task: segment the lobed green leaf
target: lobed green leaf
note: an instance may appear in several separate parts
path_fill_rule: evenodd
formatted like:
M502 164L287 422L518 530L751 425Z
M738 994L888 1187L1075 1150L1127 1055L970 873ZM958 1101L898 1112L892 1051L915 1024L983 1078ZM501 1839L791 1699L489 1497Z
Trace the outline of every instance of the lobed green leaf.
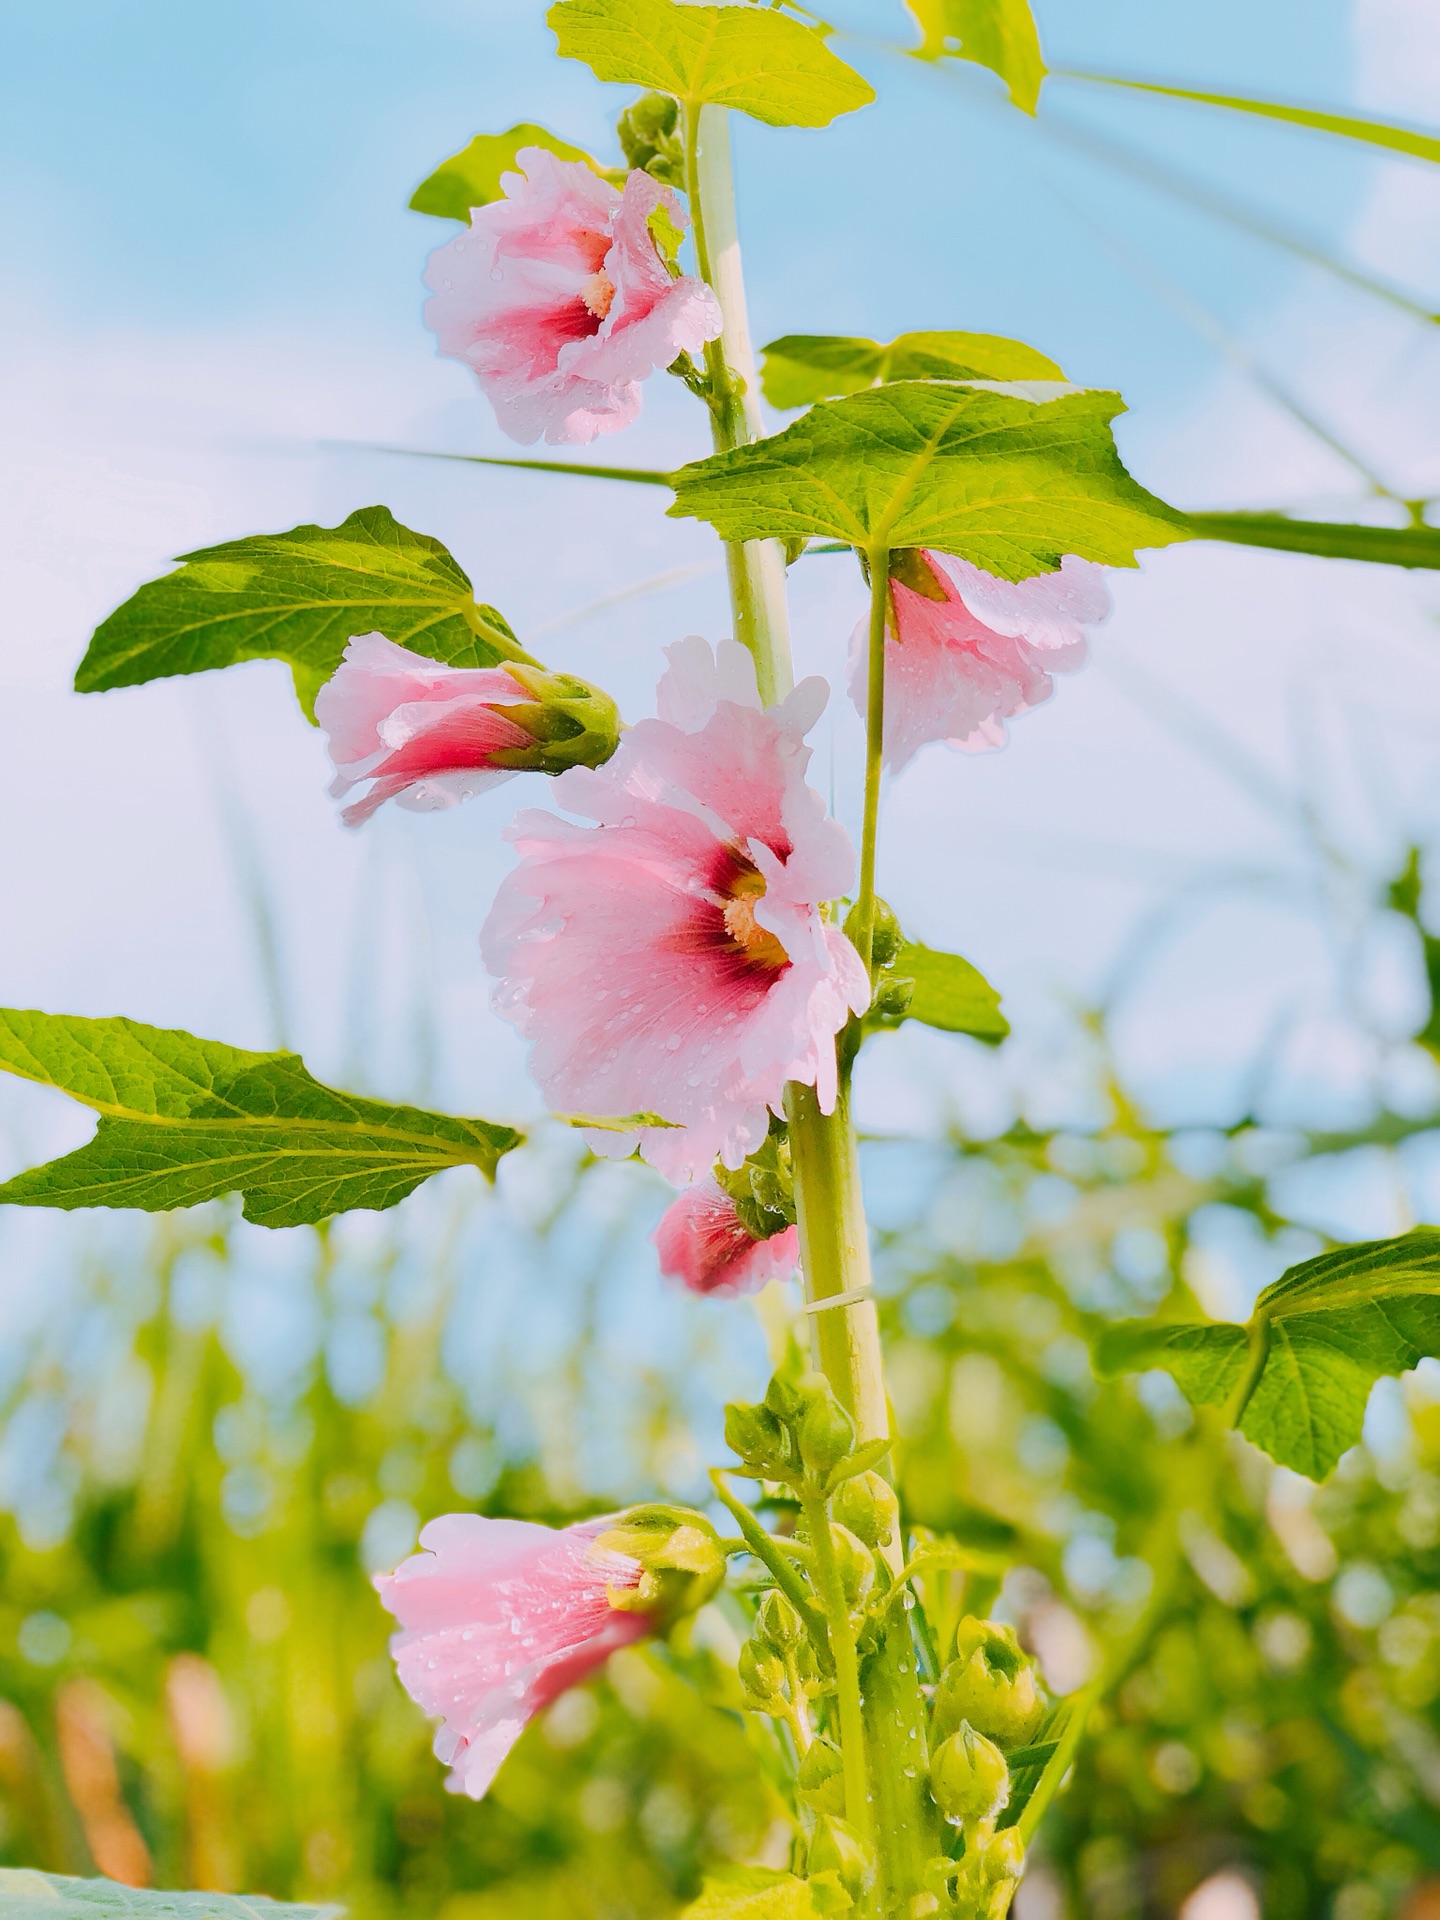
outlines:
M95 692L224 667L250 659L275 658L290 664L301 704L312 718L314 695L339 665L349 638L375 631L428 657L456 666L481 667L524 656L505 620L492 608L476 604L467 575L438 541L405 528L382 506L359 509L334 529L307 524L279 534L248 537L183 555L178 570L143 586L98 627L74 677L77 691Z
M1136 550L1190 537L1185 518L1133 481L1119 460L1109 423L1122 406L1118 394L1051 385L1010 386L910 380L818 404L779 435L691 464L675 475L672 515L705 519L726 540L827 538L870 551L924 546L963 557L999 578L1013 581L1056 569L1066 553L1113 565L1135 565Z
M1361 116L1258 99L1254 97L1198 90L1092 71L1066 69L1066 77L1218 107L1250 115L1272 119L1374 146L1440 165L1440 134Z
M1037 30L1028 0L906 0L925 37L915 56L930 61L950 55L984 66L1003 79L1014 105L1033 115L1047 70L1041 51Z
M584 61L601 80L632 83L656 90L694 107L705 104L734 108L771 125L819 127L874 100L870 84L827 49L824 31L769 9L751 6L677 4L677 0L557 0L547 15L562 55Z
M817 1912L809 1885L791 1873L756 1867L734 1867L706 1877L699 1897L683 1909L678 1920L816 1920Z
M162 1212L240 1192L246 1218L270 1227L310 1224L349 1209L389 1209L437 1171L468 1163L491 1179L498 1160L523 1138L509 1127L366 1099L322 1086L293 1052L258 1053L121 1018L94 1018L0 1009L0 1069L68 1094L100 1115L100 1126L87 1146L0 1184L0 1203L73 1209L100 1205Z
M603 177L608 172L585 151L561 139L535 123L518 123L503 134L478 134L462 150L446 159L417 187L408 204L411 210L468 224L471 210L502 198L501 175L515 170L517 153L524 147L542 147L563 161L581 161Z
M20 1868L0 1868L0 1916L5 1920L120 1920L123 1915L129 1920L331 1920L345 1911L338 1905L279 1902L262 1895L236 1895L208 1892L177 1892L134 1888L105 1878L83 1879Z
M1196 1405L1229 1406L1242 1390L1251 1358L1262 1351L1263 1361L1239 1413L1238 1429L1279 1463L1317 1480L1331 1473L1341 1454L1360 1439L1368 1395L1378 1377L1406 1372L1428 1355L1440 1355L1440 1230L1421 1228L1395 1239L1342 1248L1291 1268L1260 1295L1248 1327L1230 1323L1130 1323L1108 1329L1096 1345L1096 1365L1107 1374L1163 1367Z
M788 335L764 347L761 380L765 397L777 408L799 408L820 400L844 396L896 380L927 379L1014 381L1065 379L1058 364L1023 343L995 335L952 331L909 332L886 344L853 337Z

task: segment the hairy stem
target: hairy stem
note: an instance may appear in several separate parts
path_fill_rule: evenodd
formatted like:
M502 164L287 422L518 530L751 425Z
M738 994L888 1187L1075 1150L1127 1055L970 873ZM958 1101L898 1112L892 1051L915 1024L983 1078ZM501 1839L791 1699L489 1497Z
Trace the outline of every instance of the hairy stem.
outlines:
M725 326L719 339L706 345L705 358L713 440L717 451L726 452L763 436L737 232L727 112L722 108L687 105L683 108L685 176L699 270L718 298ZM755 658L760 697L767 706L786 696L793 686L783 551L775 540L725 544L736 636Z
M859 886L856 911L854 943L868 969L873 966L876 855L883 753L885 647L889 594L889 550L879 548L868 555L870 582L870 608L867 665L866 750L865 787Z

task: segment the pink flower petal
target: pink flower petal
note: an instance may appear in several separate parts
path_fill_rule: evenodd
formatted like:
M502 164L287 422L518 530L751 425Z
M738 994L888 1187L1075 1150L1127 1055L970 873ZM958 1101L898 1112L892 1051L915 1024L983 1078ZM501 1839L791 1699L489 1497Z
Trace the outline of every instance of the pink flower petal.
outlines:
M676 1196L652 1235L663 1271L697 1294L730 1296L757 1291L770 1280L792 1276L799 1265L798 1229L792 1225L769 1237L756 1240L742 1221L732 1199L712 1176L707 1176Z
M810 753L802 736L818 712L824 688L808 683L775 709L760 710L747 654L731 641L717 651L692 638L671 649L656 718L631 727L614 757L600 769L572 769L555 782L561 805L598 823L583 827L538 811L522 814L510 829L521 863L502 885L481 939L487 964L500 980L494 1004L533 1044L532 1071L555 1111L620 1116L653 1112L673 1124L629 1134L595 1134L596 1150L611 1154L635 1148L679 1185L708 1171L717 1157L734 1166L759 1144L791 1078L814 1084L827 1111L836 1097L835 1034L869 999L869 978L848 939L821 918L820 906L848 889L855 859L847 837L803 779Z
M479 1800L527 1722L560 1693L594 1673L611 1653L649 1631L646 1615L614 1609L606 1588L634 1588L642 1572L637 1562L594 1546L609 1523L605 1518L558 1530L526 1522L455 1513L433 1521L420 1532L421 1552L374 1582L383 1604L402 1624L390 1643L401 1684L426 1712L444 1717L435 1741L436 1756L453 1768L446 1785Z
M1078 670L1086 658L1085 626L1105 619L1111 605L1102 567L1065 555L1059 570L1014 583L1002 581L960 559L928 552L923 555L947 597L934 601L897 580L892 583L897 631L886 635L885 760L892 772L901 769L924 744L938 740L967 751L1001 747L1007 738L1004 723L1046 700L1053 690L1052 673ZM850 661L850 694L862 716L867 708L867 621L855 628Z
M472 212L470 229L431 255L425 278L434 295L425 306L425 322L436 333L441 353L469 364L506 434L523 443L579 444L629 425L641 408L640 382L719 334L722 322L715 296L700 279L672 276L647 226L651 214L662 208L677 226L685 221L675 194L642 171L632 171L620 193L581 162L564 162L540 148L527 148L516 157L524 171L502 176L505 197Z

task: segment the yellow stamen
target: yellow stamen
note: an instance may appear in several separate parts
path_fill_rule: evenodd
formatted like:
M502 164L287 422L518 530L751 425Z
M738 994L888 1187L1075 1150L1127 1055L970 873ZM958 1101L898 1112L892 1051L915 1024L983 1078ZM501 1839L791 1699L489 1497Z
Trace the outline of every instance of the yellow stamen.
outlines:
M608 316L615 294L615 285L604 271L596 271L581 284L580 292L583 304L594 317L602 321Z
M732 887L732 897L723 910L724 925L731 938L751 962L768 967L779 968L789 964L789 955L775 934L757 922L755 915L755 903L766 891L764 877L752 870L737 877Z

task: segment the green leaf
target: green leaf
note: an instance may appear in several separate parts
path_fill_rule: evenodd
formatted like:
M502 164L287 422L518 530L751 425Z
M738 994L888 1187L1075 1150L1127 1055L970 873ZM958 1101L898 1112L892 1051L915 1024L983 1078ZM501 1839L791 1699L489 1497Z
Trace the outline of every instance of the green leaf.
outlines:
M1161 95L1276 120L1350 139L1440 165L1440 134L1350 114L1261 100L1253 97L1210 92L1081 69L1063 69L1065 76L1152 94Z
M763 349L762 386L766 398L777 408L797 408L898 380L919 379L989 380L1065 380L1058 364L1021 342L987 334L935 331L908 333L885 345L863 338L793 335L778 339Z
M1105 1374L1165 1368L1195 1405L1225 1405L1231 1423L1275 1460L1315 1480L1327 1476L1345 1450L1359 1441L1369 1392L1378 1376L1405 1373L1427 1355L1440 1355L1440 1229L1420 1228L1394 1239L1342 1248L1291 1268L1260 1296L1248 1326L1225 1323L1129 1323L1109 1329L1096 1345L1096 1365Z
M816 1911L808 1885L793 1874L754 1867L735 1867L705 1878L699 1897L683 1909L678 1920L814 1920Z
M939 1030L967 1034L992 1044L999 1044L1011 1030L1000 1008L1000 996L973 965L957 955L932 949L918 943L904 942L893 964L894 977L914 981L914 992L903 1018L916 1020Z
M907 0L925 38L915 57L933 61L950 54L986 67L1003 79L1014 105L1029 113L1035 112L1041 85L1047 72L1028 0Z
M0 1203L71 1209L101 1205L163 1212L240 1192L246 1218L271 1228L308 1224L351 1209L383 1210L398 1203L430 1176L452 1166L473 1165L490 1179L499 1158L523 1138L511 1128L367 1099L329 1089L313 1079L298 1056L288 1052L257 1053L120 1018L92 1018L0 1009L0 1070L64 1092L102 1116L96 1134L86 1147L0 1184Z
M816 406L778 435L686 466L675 477L674 516L705 519L728 541L819 536L871 551L922 546L961 556L1000 578L1013 581L1056 568L1067 552L1111 565L1134 565L1136 549L1190 537L1184 518L1133 481L1118 459L1109 423L1123 405L1115 393L1050 386L1000 388L947 382L904 381Z
M840 114L865 106L876 98L870 84L826 48L824 32L777 12L753 6L676 4L676 0L558 0L547 15L562 55L584 61L601 80L627 82L651 88L692 106L710 104L738 109L770 125L821 127Z
M1413 568L1440 569L1440 529L1427 526L1401 528L1292 519L1282 513L1238 512L1230 513L1193 513L1185 516L1194 537L1263 548Z
M519 123L502 134L477 134L464 149L445 160L417 187L408 204L413 211L468 223L471 210L502 198L501 175L515 170L517 153L523 147L541 147L563 161L582 161L603 178L607 171L587 153L532 123Z
M345 1911L341 1906L278 1902L265 1896L159 1891L133 1888L107 1879L81 1879L18 1868L0 1868L0 1916L5 1920L120 1920L120 1916L134 1916L136 1920L329 1920Z
M77 691L94 692L219 668L261 657L288 661L302 705L313 718L313 696L339 665L349 638L375 631L430 658L458 666L483 668L507 659L527 659L501 615L475 603L468 578L440 542L402 527L383 506L360 509L335 528L305 525L283 533L250 537L185 554L178 570L144 586L98 627L74 678Z

